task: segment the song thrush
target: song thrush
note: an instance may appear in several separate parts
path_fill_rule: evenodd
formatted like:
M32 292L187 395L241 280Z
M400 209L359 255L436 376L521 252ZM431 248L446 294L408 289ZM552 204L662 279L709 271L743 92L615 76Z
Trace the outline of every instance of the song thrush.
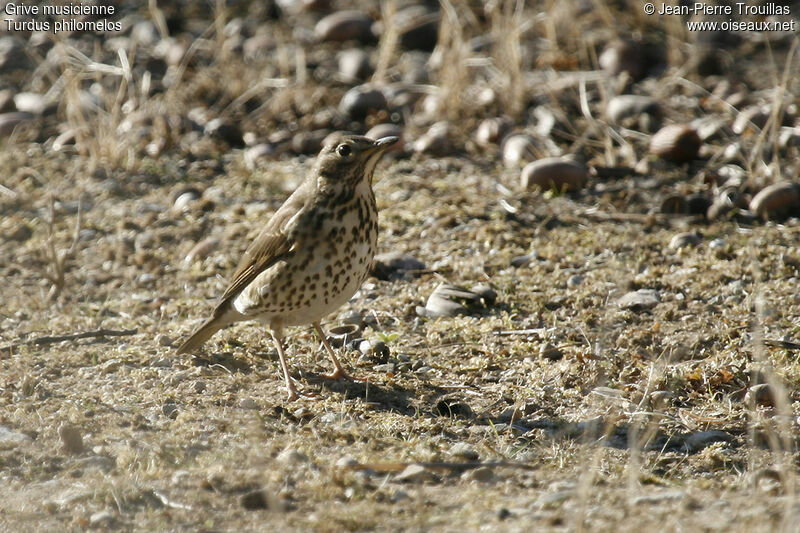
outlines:
M330 356L335 369L330 378L349 378L327 340L319 321L350 299L367 276L377 247L378 215L372 184L374 169L385 150L397 141L397 137L386 137L375 141L362 136L336 135L322 148L310 173L294 193L284 202L245 252L233 277L210 318L204 323L178 348L177 353L194 352L217 331L235 322L246 320L257 320L269 325L278 354L290 400L298 398L298 392L290 375L282 343L283 326L312 324Z

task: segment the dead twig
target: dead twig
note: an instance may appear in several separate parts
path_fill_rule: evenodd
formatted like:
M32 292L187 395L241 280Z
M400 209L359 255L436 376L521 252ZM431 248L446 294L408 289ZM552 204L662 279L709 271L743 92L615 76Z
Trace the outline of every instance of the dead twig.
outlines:
M138 329L122 330L100 329L70 334L53 336L43 336L27 341L11 344L0 348L0 350L4 351L13 349L17 347L29 345L42 346L56 343L64 341L69 341L90 338L125 336L133 335L137 333Z
M476 461L474 462L399 462L377 463L360 463L346 466L343 468L356 471L371 470L380 473L396 473L401 472L411 465L418 465L429 470L463 471L485 467L490 468L517 468L527 470L535 470L534 466L529 464L509 461L492 461L484 462Z

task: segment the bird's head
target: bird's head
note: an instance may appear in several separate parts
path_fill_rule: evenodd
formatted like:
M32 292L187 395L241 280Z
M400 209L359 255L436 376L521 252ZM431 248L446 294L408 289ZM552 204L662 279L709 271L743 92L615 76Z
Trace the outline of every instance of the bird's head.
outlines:
M347 187L354 187L363 181L369 184L371 183L375 166L387 149L397 141L398 137L386 137L376 140L362 136L347 135L333 135L326 143L319 154L315 165L316 173L324 182L326 186L334 188Z

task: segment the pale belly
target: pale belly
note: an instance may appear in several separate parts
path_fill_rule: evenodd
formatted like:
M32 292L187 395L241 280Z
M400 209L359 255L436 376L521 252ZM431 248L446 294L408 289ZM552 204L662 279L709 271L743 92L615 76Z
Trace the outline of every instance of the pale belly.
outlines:
M313 246L306 246L296 250L288 259L277 263L257 276L233 301L234 308L243 316L269 323L277 321L286 326L307 324L318 321L335 311L350 299L360 287L368 275L377 244L377 228L368 229L360 238L354 239L337 228L354 226L348 220L327 224L322 233L326 236Z

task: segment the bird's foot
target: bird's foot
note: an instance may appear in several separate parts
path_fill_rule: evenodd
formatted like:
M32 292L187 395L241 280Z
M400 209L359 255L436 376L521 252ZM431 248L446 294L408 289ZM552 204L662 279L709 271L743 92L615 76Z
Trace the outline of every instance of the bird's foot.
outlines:
M367 382L368 380L364 378L355 377L347 373L343 368L339 367L333 372L329 374L323 374L323 378L324 377L328 379L345 380L356 382Z
M314 399L318 397L318 393L312 392L298 391L298 390L292 381L287 386L288 396L287 401L293 401L297 400L301 398Z

